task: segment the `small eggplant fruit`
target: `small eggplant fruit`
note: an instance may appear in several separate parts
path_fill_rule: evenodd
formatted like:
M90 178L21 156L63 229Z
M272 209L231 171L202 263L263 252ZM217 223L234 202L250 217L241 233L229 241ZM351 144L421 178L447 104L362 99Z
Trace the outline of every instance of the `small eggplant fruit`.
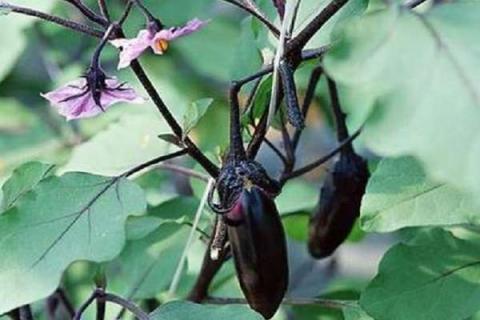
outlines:
M228 161L221 170L216 186L220 201L219 205L211 203L211 207L222 215L223 220L226 224L228 237L238 279L243 292L251 308L263 315L266 319L270 319L280 306L288 286L288 262L285 236L281 220L273 199L281 191L278 183L271 179L260 164L251 160L236 160L232 157L233 161Z
M251 308L263 315L266 319L270 319L280 306L288 286L288 262L285 235L278 211L272 198L261 189L255 186L243 189L231 211L226 214L227 221L235 221L235 223L227 223L228 236L232 251L238 279L243 292Z
M309 235L308 248L311 255L316 258L324 258L329 256L345 241L352 229L354 224L360 213L361 200L364 194L369 177L369 173L366 161L352 151L347 153L341 153L340 159L336 162L333 171L328 175L324 184L321 189L319 202L309 223Z

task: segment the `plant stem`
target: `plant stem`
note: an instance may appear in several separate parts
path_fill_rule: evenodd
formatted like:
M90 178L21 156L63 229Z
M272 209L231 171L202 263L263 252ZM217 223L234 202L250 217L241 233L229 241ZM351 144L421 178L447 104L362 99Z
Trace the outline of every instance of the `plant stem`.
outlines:
M120 306L130 311L137 319L142 320L149 320L148 314L146 313L133 303L111 293L107 293L101 289L96 288L93 292L89 298L84 302L75 315L74 320L81 320L82 315L83 315L88 307L96 300L111 302Z
M96 23L101 26L106 28L109 24L107 20L102 17L98 15L90 9L84 4L83 4L81 0L63 0L71 4L75 7L87 18L93 22Z
M98 6L102 15L108 23L109 22L111 21L111 20L109 12L108 7L105 0L98 0ZM128 5L132 2L129 1L127 5Z
M156 167L172 171L173 172L187 176L201 180L205 182L208 182L209 178L210 177L194 170L180 166L174 164L168 163L162 163L164 164L160 164Z
M65 292L62 288L58 288L55 295L57 296L59 300L62 304L69 315L71 319L72 318L73 318L75 314L75 310L70 300L67 296Z
M181 277L186 260L188 252L194 240L194 237L201 217L204 211L205 206L207 202L208 195L215 182L215 179L209 179L209 182L208 182L199 205L196 211L194 220L193 225L184 248L176 269L174 276L169 288L169 295L173 296L177 290Z
M182 129L161 98L140 64L137 60L131 61L131 68L156 106L159 111L165 119L176 136L181 139L183 134ZM217 177L219 171L218 167L205 156L198 148L188 136L184 140L189 155L193 158L213 177Z
M150 320L150 319L149 315L132 302L110 293L104 293L101 299L105 299L104 300L118 305L126 309L132 313L137 319L142 320Z
M25 305L19 308L19 319L22 320L31 320L35 319L33 317L32 311L30 307L30 305Z
M121 175L122 176L129 177L136 173L141 171L149 167L157 164L161 162L165 161L184 155L188 153L189 152L185 149L178 151L170 154L164 155L158 157L141 164L129 170Z
M285 298L282 303L288 305L316 305L332 309L342 309L346 307L354 306L354 301L335 300L315 298ZM248 304L247 299L239 298L215 298L211 297L204 300L204 303L209 304L216 304L220 305L229 304Z
M211 256L211 249L212 245L215 240L215 235L216 229L221 219L217 215L216 220L215 227L212 231L209 244L206 251L204 255L202 266L198 277L197 278L194 286L190 292L187 299L193 302L199 303L203 301L208 295L208 289L214 277L220 269L224 262L225 258L228 254L229 250L228 249L220 250L219 255L216 260L213 260ZM227 239L225 236L224 243Z
M287 43L285 56L293 55L295 51L301 51L305 46L308 42L324 24L348 2L348 0L333 0L300 32L297 36Z
M264 14L259 11L258 8L252 7L254 6L245 5L236 0L222 0L224 1L231 4L236 6L244 10L249 13L260 21L277 37L279 37L280 33L278 29L266 18Z
M246 157L241 130L240 115L240 107L238 99L238 94L241 86L238 82L233 82L230 88L230 127L230 157L236 161L240 161L246 159Z
M82 24L56 16L28 8L14 5L7 3L0 3L0 9L8 9L12 12L34 17L46 21L59 25L78 32L98 38L103 38L104 32L90 27L86 25Z
M330 96L331 104L332 111L334 115L335 125L337 133L337 140L342 141L347 140L349 136L348 129L346 125L346 115L342 110L340 104L337 88L335 82L329 78L327 78L328 87ZM349 153L353 153L353 148L351 143L346 145L342 148L342 152Z
M326 155L315 161L314 162L294 171L289 174L284 174L280 181L282 186L286 181L300 176L316 168L324 163L333 157L338 153L341 152L344 147L349 144L356 138L358 137L361 132L362 128L360 128L352 135L347 139L341 142L340 145Z

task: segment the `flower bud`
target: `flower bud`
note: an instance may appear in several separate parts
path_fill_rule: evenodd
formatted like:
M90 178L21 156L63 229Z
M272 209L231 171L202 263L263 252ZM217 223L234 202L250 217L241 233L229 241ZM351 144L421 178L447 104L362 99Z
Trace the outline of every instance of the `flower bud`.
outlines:
M330 256L346 239L351 231L356 220L360 213L361 200L364 195L369 176L369 173L366 161L362 158L354 153L346 155L342 154L340 158L336 163L333 172L328 175L324 184L321 190L319 202L309 223L309 237L308 248L311 255L316 258L324 258Z
M288 286L288 261L284 230L274 202L267 194L258 187L252 186L251 188L242 190L232 210L225 215L226 219L236 222L228 224L227 229L237 274L242 290L251 308L258 312L268 319L274 315L282 301Z

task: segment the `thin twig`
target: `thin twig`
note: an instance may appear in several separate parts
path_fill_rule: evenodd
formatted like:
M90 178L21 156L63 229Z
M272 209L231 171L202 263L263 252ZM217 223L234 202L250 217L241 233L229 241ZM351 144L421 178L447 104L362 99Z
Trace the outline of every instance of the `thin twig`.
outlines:
M194 222L183 251L180 259L177 266L174 276L170 285L169 291L169 295L172 296L174 295L178 287L181 277L187 256L189 250L193 242L195 233L198 227L199 222L203 212L204 212L204 208L207 202L208 195L215 182L215 179L210 179L204 191L204 193L195 214Z
M283 185L286 181L300 176L307 173L312 170L323 164L327 161L333 157L338 153L347 145L351 143L361 133L362 127L347 139L341 142L340 145L326 155L315 161L314 162L294 171L290 174L286 174L280 179L280 183Z
M8 3L0 2L0 9L6 9L11 11L11 12L25 15L34 17L49 22L59 25L78 32L98 38L103 38L104 32L90 27L86 25L82 24L56 16L52 15L39 11L24 7L13 5Z
M285 298L282 303L288 305L315 305L324 307L332 309L342 309L346 307L350 307L355 305L354 301L342 300L335 300L316 298ZM204 300L204 303L209 304L216 304L220 305L233 304L248 304L247 300L242 298L217 298L211 297Z
M131 68L160 112L176 136L181 139L183 135L183 130L169 110L152 83L146 74L144 70L138 61L135 60L131 62ZM185 137L183 140L187 148L189 155L193 158L213 177L218 176L219 168L205 156L198 148L189 137Z
M63 0L73 5L75 7L87 18L93 22L103 27L107 27L109 23L108 21L94 12L84 4L83 4L81 0Z
M269 139L265 137L264 140L265 144L275 153L285 166L288 162L287 158L282 154L282 153Z
M308 42L320 29L327 22L332 18L334 14L338 12L349 0L333 0L294 38L287 43L286 54L287 56L291 54L296 51L300 51Z
M205 252L201 269L194 286L190 292L188 296L188 300L198 303L202 302L206 298L208 294L208 289L213 279L222 266L227 255L228 255L230 251L227 247L223 250L220 250L218 257L214 260L211 255L211 249L213 244L215 240L215 234L218 224L222 222L220 217L216 216L215 227L212 231L212 234L210 238L210 242ZM222 240L226 243L228 237L226 237ZM216 244L220 247L224 247L220 244L220 245Z
M192 169L180 166L170 163L164 163L157 165L156 168L165 169L183 175L201 180L205 182L208 182L209 178L209 176L201 173Z
M174 158L179 157L188 153L187 149L182 149L182 150L169 154L160 156L158 157L141 164L129 170L121 175L122 176L129 177L136 173L137 173L147 168L162 162L173 159Z
M73 318L75 314L75 309L69 298L67 297L66 293L62 288L58 288L55 294L58 298L71 318Z
M32 311L30 305L25 305L19 308L19 316L20 320L33 320L33 316Z
M105 0L98 0L98 5L101 13L104 18L109 22L111 21L110 15L109 12L108 7L106 4ZM131 4L130 0L127 4L127 5Z
M101 298L105 300L106 301L111 302L120 306L121 306L131 312L137 319L142 320L150 320L150 319L149 315L132 302L110 293L104 293Z
M244 10L249 13L260 21L277 37L281 34L280 33L278 29L259 11L257 9L250 6L247 6L240 2L235 0L222 0L224 1L231 4L236 6Z

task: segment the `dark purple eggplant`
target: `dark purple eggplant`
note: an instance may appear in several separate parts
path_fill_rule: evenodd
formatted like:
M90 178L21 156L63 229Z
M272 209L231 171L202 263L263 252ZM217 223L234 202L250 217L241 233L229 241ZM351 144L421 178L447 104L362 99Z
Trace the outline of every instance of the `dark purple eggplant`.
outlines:
M288 261L284 230L276 207L273 199L258 187L244 188L231 211L225 215L228 221L236 221L227 224L228 234L238 278L243 292L251 308L263 315L266 319L270 319L275 313L279 307L287 289L288 283Z
M364 195L369 176L367 164L365 160L350 150L348 153L342 153L339 160L335 164L333 171L328 175L324 184L321 189L319 203L315 209L309 224L309 237L308 248L311 255L316 258L324 258L330 256L346 239L350 233L359 214L362 196Z

